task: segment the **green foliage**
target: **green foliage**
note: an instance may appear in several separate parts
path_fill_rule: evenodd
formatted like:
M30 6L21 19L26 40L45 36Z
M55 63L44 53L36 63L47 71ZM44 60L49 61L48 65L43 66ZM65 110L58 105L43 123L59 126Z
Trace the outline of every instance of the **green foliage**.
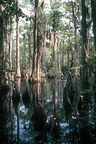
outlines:
M62 65L61 70L64 76L66 73L68 73L68 66L66 65Z
M46 70L47 72L52 70L53 68L53 60L51 54L47 54L46 57L45 63L46 67Z
M52 22L53 31L55 31L55 32L59 30L60 28L60 24L61 20L60 22L62 15L63 14L59 11L57 10L53 10L55 11L52 11L50 15L50 19Z
M16 4L15 0L2 0L1 3L5 8L5 11L6 15L14 15L16 12L17 7Z
M56 10L60 8L62 5L62 1L60 0L51 0L51 8L52 10Z
M5 6L13 4L15 1L16 0L1 0L0 3Z
M51 6L50 19L49 19L52 25L53 29L54 32L59 31L61 26L61 19L63 15L61 11L60 10L61 6L62 8L62 4L61 0L52 0L51 2Z

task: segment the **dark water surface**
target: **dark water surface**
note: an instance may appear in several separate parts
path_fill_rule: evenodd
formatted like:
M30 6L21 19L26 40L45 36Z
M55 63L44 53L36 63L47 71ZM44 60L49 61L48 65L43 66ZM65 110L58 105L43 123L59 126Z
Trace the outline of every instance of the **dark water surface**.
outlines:
M63 89L65 84L65 82L60 80L56 81L52 80L53 81L49 81L42 83L43 84L39 83L29 85L24 81L23 80L20 84L20 95L13 90L13 84L11 84L12 89L9 93L5 98L5 99L0 101L0 144L96 144L96 97L95 95L91 93L86 95L82 95L80 98L74 97L70 98L65 96L64 93L65 93Z

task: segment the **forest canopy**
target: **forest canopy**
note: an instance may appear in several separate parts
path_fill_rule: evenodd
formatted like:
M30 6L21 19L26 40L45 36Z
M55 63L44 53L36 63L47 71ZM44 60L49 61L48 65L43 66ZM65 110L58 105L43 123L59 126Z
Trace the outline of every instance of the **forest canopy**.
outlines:
M52 0L48 1L40 0L31 1L27 0L28 1L10 0L2 0L0 3L0 72L1 78L5 75L9 76L10 74L19 77L24 73L36 81L40 80L44 76L55 77L59 78L60 76L65 78L66 73L70 71L75 76L80 76L82 85L90 85L89 83L93 81L94 76L94 84L96 79L96 34L95 30L96 26L95 13L96 7L95 9L96 4L94 0L88 0L90 1L83 0L71 1L73 0L67 1ZM87 83L85 84L85 80Z

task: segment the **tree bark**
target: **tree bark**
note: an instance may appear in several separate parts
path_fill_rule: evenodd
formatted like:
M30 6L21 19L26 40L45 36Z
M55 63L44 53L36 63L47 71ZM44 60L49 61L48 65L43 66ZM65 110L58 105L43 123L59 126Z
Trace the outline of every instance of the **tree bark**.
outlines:
M95 60L94 58L95 68L94 66L95 70L94 73L95 71L94 76L95 76L94 85L95 89L96 87L96 1L95 0L91 0L91 3L92 13L93 27L94 40L95 52Z
M32 73L32 77L34 81L41 81L41 51L40 53L41 46L41 42L42 36L40 32L39 21L39 10L38 6L39 0L35 0L35 13L34 28L33 38L34 40L34 44L33 59Z
M17 77L21 77L20 66L20 55L19 42L19 23L18 10L18 0L16 1L17 5L17 9L16 22L16 75Z
M81 1L82 15L81 28L82 34L81 32L82 36L82 70L81 75L82 73L81 78L81 83L82 89L87 89L89 84L88 83L88 69L87 65L89 50L89 46L88 37L87 33L88 35L87 30L87 20L86 22L87 16L87 10L88 10L85 4L85 0L83 0Z
M3 51L2 53L3 49L3 18L1 14L0 17L0 86L2 82L3 70Z

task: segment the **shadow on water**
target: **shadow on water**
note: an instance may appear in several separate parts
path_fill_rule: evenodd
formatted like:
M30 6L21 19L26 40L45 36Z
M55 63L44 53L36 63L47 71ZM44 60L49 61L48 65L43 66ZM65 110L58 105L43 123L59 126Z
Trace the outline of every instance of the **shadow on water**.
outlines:
M69 96L68 94L67 96L66 89L65 87L64 89L65 82L60 80L53 80L41 83L29 84L27 80L25 79L22 81L10 82L10 88L5 86L0 88L0 144L36 144L42 143L43 144L48 144L52 143L61 144L95 144L96 142L96 98L93 94L89 94L83 95L77 99L76 95L71 96L71 92Z

